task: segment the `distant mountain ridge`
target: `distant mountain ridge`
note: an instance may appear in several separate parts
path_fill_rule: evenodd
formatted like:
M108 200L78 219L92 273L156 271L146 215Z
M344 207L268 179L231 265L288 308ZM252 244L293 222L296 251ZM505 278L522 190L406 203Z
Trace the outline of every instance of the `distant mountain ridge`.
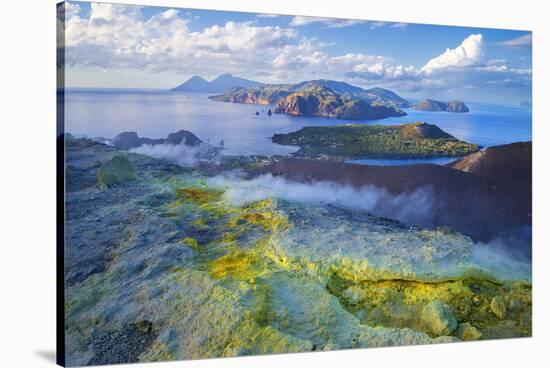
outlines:
M175 92L201 92L220 93L230 89L239 87L244 88L248 88L257 86L261 83L234 76L230 74L222 74L210 82L199 76L193 76L185 82L169 90Z

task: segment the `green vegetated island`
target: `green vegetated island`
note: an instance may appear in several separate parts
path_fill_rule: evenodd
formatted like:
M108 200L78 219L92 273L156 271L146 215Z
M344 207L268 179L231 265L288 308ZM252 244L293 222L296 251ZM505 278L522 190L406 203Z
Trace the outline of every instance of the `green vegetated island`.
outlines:
M330 126L305 127L297 131L285 134L275 134L272 138L273 142L284 145L300 146L300 150L295 155L309 157L323 155L346 158L413 158L454 157L463 156L479 150L479 146L458 140L435 125L421 122L392 126L384 125L362 125L354 124Z

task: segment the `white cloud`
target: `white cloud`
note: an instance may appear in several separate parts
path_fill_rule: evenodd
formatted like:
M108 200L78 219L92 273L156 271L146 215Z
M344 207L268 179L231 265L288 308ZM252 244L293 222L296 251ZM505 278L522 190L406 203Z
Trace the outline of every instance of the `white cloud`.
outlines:
M499 45L512 48L531 48L532 46L532 34L530 33L525 35L521 36L508 40L499 43Z
M407 28L409 24L408 23L398 22L399 23L394 23L391 25L389 26L392 28L398 28L403 29Z
M259 18L277 18L278 16L279 15L273 14L260 13L260 14L255 15Z
M467 85L476 86L495 85L506 80L507 85L529 85L531 77L531 70L512 68L506 60L486 59L482 34L469 35L457 48L447 50L430 60L421 68L409 65L401 65L388 56L356 53L333 55L327 51L327 45L316 39L304 37L297 28L259 25L257 19L253 22L230 22L197 30L190 29L191 17L180 17L177 10L171 9L160 12L148 18L144 17L140 7L96 3L92 3L89 14L84 16L77 5L66 13L70 15L66 22L66 61L68 66L97 67L107 70L137 70L151 73L160 72L213 76L223 73L230 73L267 82L291 82L319 78L337 79L368 87L375 85L393 89L397 92L456 88ZM341 27L358 21L308 17L293 17L291 23L298 25L321 23L331 27ZM397 23L385 23L378 26L405 27Z
M484 56L483 49L483 38L481 34L473 34L468 37L457 47L453 49L448 48L444 53L430 60L420 70L428 74L451 68L462 68L480 64Z
M301 16L294 16L288 25L296 27L303 26L314 23L321 23L331 28L337 28L346 27L365 23L368 21L360 20L351 20L347 19L327 18L317 17Z
M206 71L210 68L219 68L223 63L228 73L247 62L253 67L266 67L278 53L278 49L297 42L298 34L294 29L274 26L257 26L250 22L243 23L231 22L206 28L201 31L191 31L188 27L189 19L179 18L177 10L171 9L154 15L148 19L143 18L140 7L96 3L92 3L89 18L82 18L76 14L66 21L66 30L67 64L72 65L91 65L106 68L135 68L153 71L164 71L168 70L186 72L194 68L197 72Z
M79 14L81 10L81 9L80 5L72 3L67 2L66 1L64 6L65 8L65 14L66 18L69 18Z
M371 26L370 28L373 29L379 28L383 27L387 25L387 23L383 21L372 21L374 22L370 22Z
M380 85L400 91L407 91L412 92L423 91L450 90L468 85L483 88L488 86L503 85L511 87L529 86L531 82L531 69L511 68L508 61L503 59L492 59L486 60L482 35L475 34L468 37L457 47L453 49L448 49L440 55L430 60L421 68L410 66L396 65L391 58L383 57L368 57L361 55L338 57L329 59L329 61L345 66L348 70L345 74L348 80L357 84Z
M406 23L396 23L380 21L372 21L352 19L324 18L326 17L298 16L294 16L289 23L289 26L296 27L304 26L316 23L323 24L329 28L338 28L347 27L360 24L370 24L370 29L374 29L379 28L386 26L397 28L405 28L409 25Z

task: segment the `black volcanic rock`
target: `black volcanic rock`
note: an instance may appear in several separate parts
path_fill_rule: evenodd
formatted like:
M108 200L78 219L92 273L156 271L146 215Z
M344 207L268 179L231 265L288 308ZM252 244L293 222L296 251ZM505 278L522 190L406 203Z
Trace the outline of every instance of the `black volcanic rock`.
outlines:
M203 142L199 138L192 133L188 131L184 130L177 131L179 132L169 134L165 140L165 143L170 144L180 144L182 143L188 146L198 146Z
M136 132L123 132L113 138L112 143L115 147L128 150L129 149L138 147L144 144L160 144L164 143L164 139L157 139L143 138L139 137Z
M443 102L429 99L427 99L411 106L414 110L428 111L432 111L436 112L440 111L455 112L469 112L469 108L461 101L455 100L447 102Z
M195 75L185 82L176 87L171 89L170 91L181 92L207 92L218 93L235 87L247 88L260 85L260 83L242 78L236 77L229 74L223 74L209 82L203 78Z
M118 148L127 150L141 146L145 144L155 145L167 143L176 145L182 143L189 146L199 146L202 142L199 138L189 131L182 130L171 134L165 139L164 138L156 139L141 137L140 138L136 132L124 132L113 138L112 145Z

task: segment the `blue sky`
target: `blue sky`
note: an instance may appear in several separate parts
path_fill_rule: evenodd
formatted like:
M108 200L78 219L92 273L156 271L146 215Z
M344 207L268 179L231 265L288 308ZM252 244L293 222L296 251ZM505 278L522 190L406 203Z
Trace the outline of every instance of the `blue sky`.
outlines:
M515 105L524 100L531 101L531 33L527 31L504 30L386 22L269 15L261 14L81 3L74 2L67 5L66 36L67 86L103 88L171 88L192 75L201 75L209 80L224 72L264 82L280 83L322 78L342 80L364 87L380 86L391 89L408 98L458 99Z

